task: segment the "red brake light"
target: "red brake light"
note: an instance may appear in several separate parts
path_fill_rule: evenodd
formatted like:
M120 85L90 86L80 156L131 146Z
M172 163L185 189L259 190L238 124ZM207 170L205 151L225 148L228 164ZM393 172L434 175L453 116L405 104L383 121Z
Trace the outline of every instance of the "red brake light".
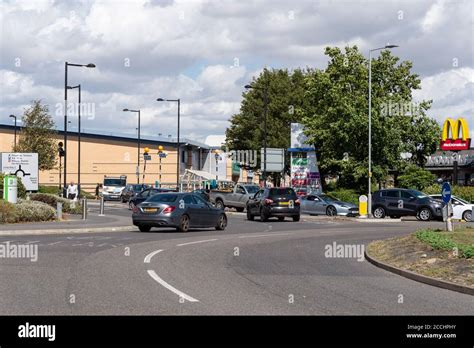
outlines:
M296 205L300 205L300 199L296 199L295 202Z
M132 209L133 214L134 213L138 213L140 210L135 204Z
M166 207L163 211L164 214L168 214L174 211L177 208L174 206L168 206L170 207Z
M269 199L265 199L264 203L265 205L269 205L273 203L273 200Z

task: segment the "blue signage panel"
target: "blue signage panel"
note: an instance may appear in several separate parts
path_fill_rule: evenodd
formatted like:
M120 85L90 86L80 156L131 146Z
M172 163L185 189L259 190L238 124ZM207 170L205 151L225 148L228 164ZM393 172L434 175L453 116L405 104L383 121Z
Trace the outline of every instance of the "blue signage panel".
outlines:
M451 198L451 188L449 184L450 183L445 182L442 186L441 194L442 196L443 202L447 204L448 203L450 202Z

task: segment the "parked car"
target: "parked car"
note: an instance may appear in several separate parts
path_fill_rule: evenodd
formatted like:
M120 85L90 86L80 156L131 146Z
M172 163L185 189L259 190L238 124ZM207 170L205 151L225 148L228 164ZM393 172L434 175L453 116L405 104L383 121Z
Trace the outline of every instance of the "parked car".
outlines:
M266 221L271 217L277 216L279 221L283 221L285 217L292 217L293 221L300 221L300 201L292 188L266 188L258 191L247 203L246 209L247 209L247 220L253 220L255 216L260 216L260 221Z
M104 201L113 200L121 200L121 194L123 190L126 186L127 176L124 175L120 176L109 176L105 175L104 178L102 190L102 194Z
M461 219L469 222L472 221L472 209L474 208L474 204L472 204L459 197L455 196L451 196L451 202L453 206L453 216L452 218L461 220ZM431 197L442 202L442 198L441 194L436 194L434 195L430 195L430 198Z
M311 194L306 196L300 197L300 209L302 213L306 213L310 214L319 215L317 214L332 216L338 215L349 216L354 216L358 215L358 208L355 204L338 200L338 199L327 194Z
M224 209L225 207L234 208L239 212L243 212L246 206L249 199L255 195L255 193L259 191L260 187L256 185L248 184L238 184L234 186L233 190L228 192L219 190L210 190L210 201L215 204L216 208Z
M175 191L171 189L161 188L149 188L140 192L134 196L130 198L129 203L129 209L133 209L137 205L143 202L150 197L155 195L159 193L170 192L175 192Z
M134 225L138 226L139 230L143 232L148 232L153 227L173 227L182 232L186 232L191 228L207 228L212 227L218 230L224 230L227 225L227 216L222 210L214 207L197 194L191 193L183 193L172 192L168 193L162 193L151 196L145 201L139 204L133 208L132 220Z
M149 188L149 185L143 184L127 184L127 185L123 190L120 197L122 203L130 202L128 201L137 194L146 189Z
M396 188L392 189L385 189L377 191L372 195L372 213L375 218L383 218L388 215L392 218L398 218L402 216L416 216L423 221L428 221L432 219L442 219L442 203L439 201L417 190Z

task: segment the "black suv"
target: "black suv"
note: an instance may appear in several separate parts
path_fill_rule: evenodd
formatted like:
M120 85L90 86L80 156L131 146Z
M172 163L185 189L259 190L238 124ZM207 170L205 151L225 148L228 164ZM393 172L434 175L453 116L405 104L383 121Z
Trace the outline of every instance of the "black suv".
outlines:
M269 217L277 216L279 221L283 221L285 217L292 217L293 221L300 221L300 202L295 192L292 188L267 188L259 191L247 202L247 220L253 220L256 215L260 216L260 221L267 221Z
M396 188L392 189L385 189L374 192L372 196L372 213L375 218L383 218L388 215L392 218L398 218L402 216L416 216L419 220L426 221L433 219L442 219L442 204L441 202L430 197L419 191L410 189L401 189Z

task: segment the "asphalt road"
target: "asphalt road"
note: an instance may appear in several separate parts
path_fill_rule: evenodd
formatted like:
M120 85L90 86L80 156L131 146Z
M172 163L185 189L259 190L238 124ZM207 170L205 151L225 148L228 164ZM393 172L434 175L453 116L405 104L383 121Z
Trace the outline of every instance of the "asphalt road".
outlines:
M442 226L438 222L366 223L303 218L300 222L270 220L266 223L247 221L243 215L230 215L228 228L224 231L196 230L184 234L170 230L153 230L149 233L129 232L118 232L95 234L55 235L12 237L0 237L0 242L38 244L38 259L35 263L27 259L0 258L0 315L36 315L43 314L74 315L78 314L143 315L263 314L358 315L457 315L474 313L473 297L419 283L382 270L365 261L359 261L355 258L326 258L325 247L334 243L364 245L373 240L405 234L423 226ZM119 214L126 215L131 213L118 207Z

